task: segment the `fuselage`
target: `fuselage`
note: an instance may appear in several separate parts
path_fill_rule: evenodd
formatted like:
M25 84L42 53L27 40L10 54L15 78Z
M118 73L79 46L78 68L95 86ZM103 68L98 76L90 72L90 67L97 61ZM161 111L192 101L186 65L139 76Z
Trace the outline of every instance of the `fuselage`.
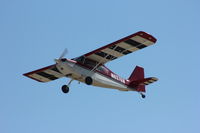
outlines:
M93 81L92 85L100 87L107 88L117 89L123 91L135 91L135 89L128 86L129 82L128 80L122 78L113 72L105 66L101 64L101 65L98 64L90 60L84 61L85 62L78 61L75 59L72 60L63 58L65 59L59 60L58 59L56 66L59 71L65 76L81 82L85 82L85 78L87 77L91 77L93 80Z

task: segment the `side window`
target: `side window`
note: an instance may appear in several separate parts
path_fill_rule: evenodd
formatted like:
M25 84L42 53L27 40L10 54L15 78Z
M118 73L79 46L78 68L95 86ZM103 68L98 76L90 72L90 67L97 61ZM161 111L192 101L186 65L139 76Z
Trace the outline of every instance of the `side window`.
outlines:
M107 73L108 71L104 66L100 66L96 69L101 72Z
M103 68L101 67L103 66L100 66L96 69L99 71L104 72Z
M84 64L88 66L93 68L94 67L96 66L96 63L87 59L86 58Z

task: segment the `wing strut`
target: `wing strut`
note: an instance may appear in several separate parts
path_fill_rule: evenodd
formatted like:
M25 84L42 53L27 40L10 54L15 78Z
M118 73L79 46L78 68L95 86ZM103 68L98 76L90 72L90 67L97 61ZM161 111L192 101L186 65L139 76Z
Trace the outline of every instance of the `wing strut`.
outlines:
M95 66L89 73L89 74L95 70L96 70L97 67L102 63L103 59L103 57ZM116 46L112 49L114 50L118 47ZM110 55L108 54L104 57L106 58ZM111 58L112 61L113 58L115 57Z

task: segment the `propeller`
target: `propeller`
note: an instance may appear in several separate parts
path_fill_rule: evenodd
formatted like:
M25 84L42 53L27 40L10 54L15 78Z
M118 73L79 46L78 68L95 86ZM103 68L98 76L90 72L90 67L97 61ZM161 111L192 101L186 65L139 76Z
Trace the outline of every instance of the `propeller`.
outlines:
M68 51L66 47L58 59L55 59L56 64L57 63L61 60L63 59L64 61L63 57L68 53Z
M66 47L61 55L60 54L59 60L63 58L68 52L67 48Z

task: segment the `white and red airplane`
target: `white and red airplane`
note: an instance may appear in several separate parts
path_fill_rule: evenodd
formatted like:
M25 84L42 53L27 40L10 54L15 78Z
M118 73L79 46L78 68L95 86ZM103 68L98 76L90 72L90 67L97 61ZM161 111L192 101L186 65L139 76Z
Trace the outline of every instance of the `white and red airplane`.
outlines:
M145 96L144 94L145 90L145 86L158 80L158 79L154 77L144 78L144 70L142 67L136 66L134 70L128 79L124 79L119 76L106 67L105 64L110 61L114 60L120 57L131 53L138 50L142 49L155 43L157 39L153 37L153 36L142 31L138 32L107 45L76 58L70 59L63 58L67 50L65 50L59 59L55 59L55 64L24 74L23 75L40 82L48 82L59 78L66 77L71 78L68 84L62 86L62 90L65 94L69 92L69 86L73 80L77 80L77 81L85 83L88 85L92 85L105 88L109 88L116 89L122 91L136 91L140 93L143 99Z

